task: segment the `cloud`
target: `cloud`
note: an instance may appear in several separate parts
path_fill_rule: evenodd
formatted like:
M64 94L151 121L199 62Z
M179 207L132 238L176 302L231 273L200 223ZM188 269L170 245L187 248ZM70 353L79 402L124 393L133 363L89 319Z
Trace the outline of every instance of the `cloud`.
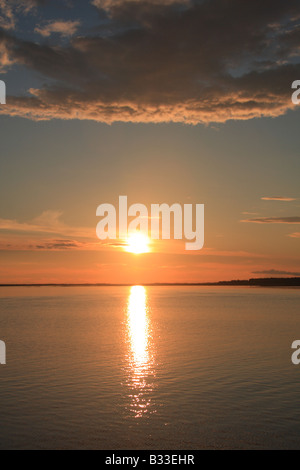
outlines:
M91 3L93 5L99 9L101 9L109 11L119 8L127 4L136 4L141 3L141 0L92 0ZM161 6L161 5L182 4L189 4L192 2L189 0L146 0L148 1L144 1L144 3Z
M33 235L36 234L61 235L67 237L72 237L93 239L95 238L94 231L86 228L66 226L61 220L63 213L59 211L53 211L49 210L44 212L39 216L28 222L19 222L15 220L7 219L0 219L0 233L7 232L15 234L29 234Z
M300 238L300 232L296 232L294 233L287 235L291 238Z
M53 240L47 241L41 244L41 243L31 247L38 250L55 251L81 249L79 250L90 248L90 244L85 243L76 241L77 240L69 240L62 239L58 240Z
M298 200L294 198L282 197L262 197L261 200L268 201L277 201L290 202Z
M13 29L15 26L15 18L13 10L12 3L7 0L0 0L0 27L9 30L9 29Z
M263 116L276 117L294 107L291 100L291 83L300 75L299 54L299 25L293 20L299 12L298 0L243 0L230 0L200 1L192 0L188 2L135 1L93 2L99 7L109 8L109 22L99 22L98 30L71 39L67 44L51 44L51 35L47 44L36 43L2 32L0 46L5 47L4 64L20 64L43 77L48 84L38 89L31 89L29 96L8 96L6 107L1 107L0 113L24 117L36 120L61 119L84 119L110 123L117 121L130 122L182 122L195 124L199 123L224 122L231 119L244 120ZM50 30L45 29L43 33L50 34Z
M49 22L48 23L42 26L38 26L35 28L35 32L43 36L44 37L48 37L52 35L50 34L59 34L66 37L74 35L77 31L77 30L80 25L80 21L72 21L57 20Z
M5 40L1 41L1 32L0 35L0 72L2 73L6 73L7 70L14 62L10 57L8 46Z
M242 220L241 222L251 223L268 224L300 224L300 217L263 217L261 218Z
M296 276L300 276L300 272L293 272L283 271L271 269L271 270L260 271L256 271L251 274L253 274L273 275L283 275Z
M256 212L250 212L246 211L241 213L244 215L258 215L258 213Z
M44 3L44 0L0 0L0 28L7 30L13 30L16 28L17 20L17 14L20 13L26 14L30 11L35 7Z
M25 243L21 240L10 242L0 241L0 250L5 251L60 251L81 250L87 251L92 250L99 249L100 245L99 243L80 242L76 240L62 239L46 240L42 240L44 239L36 241L32 240Z
M72 227L65 224L61 220L63 213L59 211L49 211L44 212L39 216L28 222L20 222L15 220L5 219L0 219L0 250L5 251L58 251L81 250L87 251L105 248L105 244L99 241L96 236L96 232L94 228L92 229L84 227Z

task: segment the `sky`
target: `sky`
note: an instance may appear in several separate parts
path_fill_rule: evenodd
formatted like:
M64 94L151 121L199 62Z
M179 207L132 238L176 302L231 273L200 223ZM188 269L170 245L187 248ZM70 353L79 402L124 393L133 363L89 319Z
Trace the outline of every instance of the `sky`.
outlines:
M6 82L8 102L0 107L0 283L107 283L198 282L278 276L300 276L300 249L299 139L300 107L292 103L292 83L300 77L300 10L298 1L182 0L113 0L75 1L37 0L0 0L0 79ZM127 195L129 204L205 204L205 246L200 252L186 252L184 241L152 242L150 252L138 255L126 252L123 241L101 242L96 236L96 208L103 203L118 205L119 195Z

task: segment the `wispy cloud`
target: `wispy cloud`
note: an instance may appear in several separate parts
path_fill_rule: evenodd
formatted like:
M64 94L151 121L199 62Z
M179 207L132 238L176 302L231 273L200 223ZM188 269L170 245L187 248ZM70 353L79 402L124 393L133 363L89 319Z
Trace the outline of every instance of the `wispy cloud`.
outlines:
M91 0L91 4L100 9L106 10L109 11L114 9L119 8L127 4L134 3L141 3L142 0ZM148 1L144 3L149 3L147 4L162 6L160 5L182 4L188 4L192 3L191 0L146 0Z
M38 240L29 240L25 242L21 239L10 241L3 241L0 236L0 250L3 251L72 251L79 251L88 251L92 250L93 251L97 250L101 247L100 243L85 242L81 241L66 239L45 239L41 238Z
M44 212L39 216L28 222L20 222L16 220L6 219L0 219L0 234L7 233L14 235L25 235L32 236L36 235L43 236L47 235L51 236L55 235L69 238L86 239L91 240L95 239L95 230L82 227L71 227L65 224L61 219L63 213L59 211L49 211Z
M97 238L95 229L91 229L84 227L72 227L65 224L62 220L63 213L59 211L49 211L44 212L39 216L28 222L20 222L16 220L4 219L0 219L0 250L5 251L68 251L72 250L97 251L105 247L104 243L100 242Z
M44 37L48 37L52 34L59 34L66 37L69 36L73 36L77 31L80 25L80 21L74 21L54 20L56 21L51 21L41 26L37 26L34 31Z
M246 211L241 213L244 215L258 215L258 213L256 212L250 212Z
M298 200L296 198L282 197L262 197L261 200L268 201L275 201L290 202Z
M263 217L261 218L242 220L241 222L251 223L266 224L300 224L300 217Z
M291 238L300 238L300 232L296 232L294 233L287 235Z

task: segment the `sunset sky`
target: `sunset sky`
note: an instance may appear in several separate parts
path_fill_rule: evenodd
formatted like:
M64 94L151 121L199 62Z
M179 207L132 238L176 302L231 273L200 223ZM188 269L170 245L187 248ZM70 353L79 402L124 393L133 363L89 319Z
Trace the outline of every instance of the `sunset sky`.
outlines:
M299 153L300 107L291 102L293 80L300 80L300 15L299 0L132 0L43 0L0 0L0 77L7 85L7 105L0 105L0 283L110 283L197 282L276 276L300 276L300 228ZM198 252L186 252L183 241L152 242L149 254L127 253L122 240L102 242L96 237L96 208L103 203L118 204L119 195L127 195L129 204L205 204L205 248Z

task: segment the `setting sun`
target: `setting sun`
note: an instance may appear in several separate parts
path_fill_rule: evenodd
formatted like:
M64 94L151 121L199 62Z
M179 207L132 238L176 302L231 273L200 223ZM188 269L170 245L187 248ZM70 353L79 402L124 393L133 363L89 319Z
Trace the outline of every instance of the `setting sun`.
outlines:
M135 254L140 254L147 253L150 251L149 244L149 238L141 233L137 233L130 235L127 241L126 250L127 252Z

